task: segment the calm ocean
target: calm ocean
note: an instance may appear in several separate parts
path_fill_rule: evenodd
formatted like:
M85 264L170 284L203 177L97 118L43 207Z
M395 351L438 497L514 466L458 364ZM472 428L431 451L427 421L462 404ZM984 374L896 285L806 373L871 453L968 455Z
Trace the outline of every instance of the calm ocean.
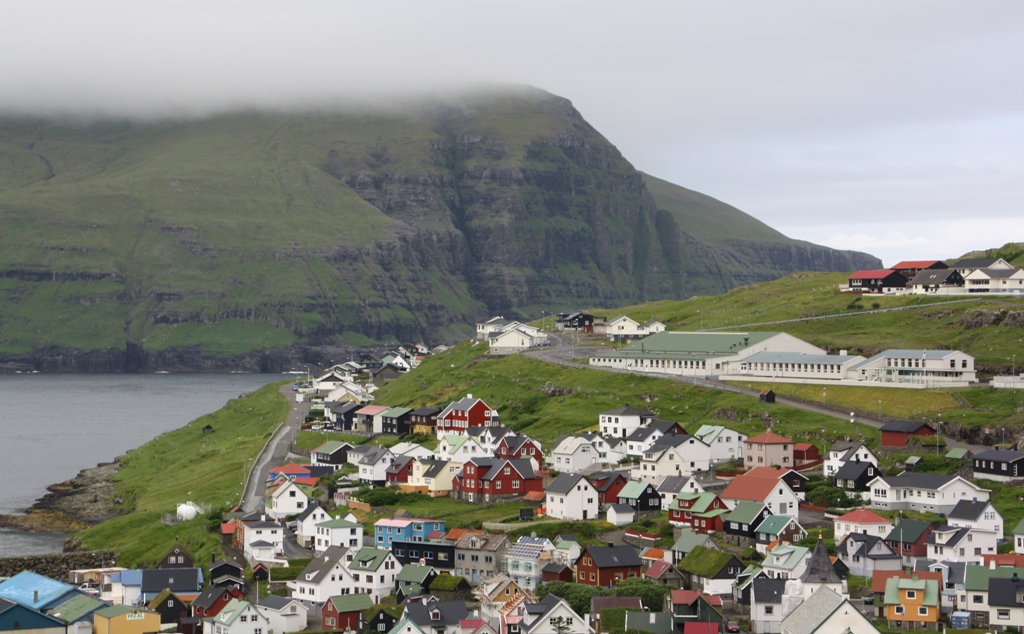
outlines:
M0 375L0 478L6 485L0 489L0 513L20 513L46 492L45 486L74 477L81 470L112 459L166 431L177 428L202 415L220 409L229 399L286 377L279 375L240 374L60 375L30 374ZM0 530L0 556L60 552L64 536Z

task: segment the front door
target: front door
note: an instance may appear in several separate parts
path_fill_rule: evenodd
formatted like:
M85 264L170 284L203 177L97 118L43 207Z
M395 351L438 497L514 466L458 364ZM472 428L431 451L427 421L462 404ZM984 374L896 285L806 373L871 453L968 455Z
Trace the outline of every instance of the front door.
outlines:
M588 518L588 512L589 511L585 510L583 512L583 520L589 519Z

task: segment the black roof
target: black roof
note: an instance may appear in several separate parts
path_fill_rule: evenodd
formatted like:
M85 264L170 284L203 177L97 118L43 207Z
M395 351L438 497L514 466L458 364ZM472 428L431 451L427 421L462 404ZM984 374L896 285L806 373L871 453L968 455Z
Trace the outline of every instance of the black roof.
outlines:
M223 587L211 585L205 588L191 603L192 606L204 609L208 609L213 606L220 597L224 594L228 594L229 590Z
M890 421L881 427L881 431L886 432L884 431L907 433L913 433L923 428L927 428L933 430L928 424L920 422L908 421Z
M959 268L988 268L997 261L997 258L963 258L963 259L956 261L952 266Z
M1024 458L1024 452L1008 450L990 449L973 455L974 459L988 460L1000 462L1013 462Z
M542 572L560 574L563 570L568 569L568 566L558 563L551 563L546 565L542 568Z
M947 546L951 547L956 545L969 533L971 529L966 527L939 526L935 528L927 540L925 544ZM956 532L944 542L941 543L937 542L937 533L946 533L954 531Z
M417 409L410 413L414 416L430 416L435 415L440 413L440 409L436 408L428 407Z
M952 475L935 474L915 472L905 472L895 476L882 476L883 480L891 486L902 487L912 487L924 489L937 489L947 484L958 476Z
M532 464L529 459L519 459L509 460L499 459L492 468L489 469L481 478L481 480L492 480L498 476L505 466L509 466L521 475L525 479L535 479L535 475Z
M803 583L840 583L843 581L836 572L833 566L823 539L818 539L809 561L803 574L800 578Z
M386 473L399 473L416 458L412 456L402 455L404 456L397 456L394 461L390 464L386 470Z
M430 601L425 604L417 603L412 603L406 606L406 614L418 625L430 628L438 626L458 625L459 621L468 618L468 612L465 601ZM430 614L436 610L439 614L439 619L432 619Z
M751 598L758 603L769 603L780 604L785 590L786 579L755 578L753 581L753 593Z
M843 541L849 540L855 542L859 542L859 546L855 548L852 552L848 551L851 556L863 556L868 557L874 560L883 559L897 559L901 556L895 553L882 538L876 535L867 535L860 533L850 533L843 538ZM881 541L887 552L871 554L871 550Z
M950 276L959 275L957 269L930 269L923 270L919 273L911 280L911 284L939 284L944 283Z
M988 597L990 606L998 606L1019 607L1017 600L1017 595L1024 592L1024 581L1015 573L1013 577L1009 578L990 578L988 586Z
M197 568L177 568L175 569L142 569L142 577L141 590L143 593L158 592L168 588L173 592L197 592L201 586L201 571Z
M614 545L610 546L591 546L586 548L586 552L591 556L597 568L608 568L641 566L642 562L637 552L632 546L624 545Z
M980 501L960 500L947 515L947 519L976 520L981 516L985 508L989 505L989 501Z
M656 415L651 412L640 410L630 406L620 407L600 413L603 415L634 416L638 416L648 418L652 418Z
M875 474L880 473L873 463L867 462L847 461L834 475L835 479L854 480L858 479L866 473L870 467L875 469Z
M656 429L665 433L673 427L679 424L675 421L662 420L660 419L652 421L648 424L648 428L652 429Z
M585 481L587 480L580 474L564 473L557 476L546 489L546 493L566 494L572 491L574 487L581 479Z
M241 572L244 571L245 567L244 565L229 559L222 558L210 564L209 568L210 570L226 565L232 566ZM316 504L312 504L311 508L317 508Z
M345 414L356 409L360 409L364 406L362 404L350 402L346 402L337 406L332 406L331 409L335 414Z

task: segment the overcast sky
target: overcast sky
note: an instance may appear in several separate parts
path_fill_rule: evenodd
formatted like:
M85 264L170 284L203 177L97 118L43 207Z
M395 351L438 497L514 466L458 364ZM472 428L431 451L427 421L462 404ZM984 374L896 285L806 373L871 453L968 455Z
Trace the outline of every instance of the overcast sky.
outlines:
M206 113L238 107L319 104L372 93L442 89L485 82L530 84L568 98L637 168L733 204L791 236L827 245L871 252L890 265L901 259L946 258L1024 238L1024 2L700 2L323 2L42 2L0 1L0 110L157 115Z

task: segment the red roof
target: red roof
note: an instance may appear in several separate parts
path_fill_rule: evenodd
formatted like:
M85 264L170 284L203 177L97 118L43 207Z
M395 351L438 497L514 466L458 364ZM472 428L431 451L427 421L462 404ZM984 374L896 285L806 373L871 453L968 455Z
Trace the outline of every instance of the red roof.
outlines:
M719 624L714 622L685 622L683 630L683 634L719 634Z
M671 597L672 604L676 605L680 604L687 605L693 604L699 597L703 597L710 605L718 607L722 606L722 601L721 597L702 593L698 591L688 590L672 590Z
M760 466L751 469L747 472L743 473L741 477L767 478L777 481L784 475L794 470L793 469L787 468L768 466Z
M309 470L308 466L305 466L292 462L285 465L272 468L269 473L273 474L296 475L309 475Z
M985 566L990 566L993 561L996 567L1024 567L1024 554L985 554L983 557L983 562Z
M644 573L644 575L652 579L659 579L669 568L671 565L663 560L658 560L653 562L649 568Z
M861 508L836 518L834 522L842 521L852 523L873 523L871 524L880 523L891 524L891 521L865 508Z
M794 443L790 440L769 430L763 433L753 437L747 438L746 443L765 444L792 444Z
M902 261L891 267L892 270L901 269L922 269L927 268L939 262L938 260L924 260L922 261Z
M544 501L546 498L546 493L543 491L531 491L524 496L524 500L531 501Z
M222 535L232 535L235 533L237 525L237 520L232 520L226 523L222 523L220 528Z
M642 558L653 559L664 559L664 551L659 548L653 548L653 547L645 550L643 554L642 553Z
M893 274L895 271L888 269L881 269L879 270L869 270L859 271L849 276L849 279L881 279Z
M778 480L770 478L743 475L734 478L720 495L721 499L731 499L755 501L763 502L770 496L773 489L778 484Z
M293 480L297 484L315 487L317 486L320 478L318 477L298 477Z
M797 451L808 451L815 446L810 443L796 443L793 448Z
M938 571L932 572L925 572L921 571L912 573L903 571L874 571L871 585L873 593L884 593L887 579L894 577L902 579L910 579L912 574L921 580L935 579L942 585L942 573Z

